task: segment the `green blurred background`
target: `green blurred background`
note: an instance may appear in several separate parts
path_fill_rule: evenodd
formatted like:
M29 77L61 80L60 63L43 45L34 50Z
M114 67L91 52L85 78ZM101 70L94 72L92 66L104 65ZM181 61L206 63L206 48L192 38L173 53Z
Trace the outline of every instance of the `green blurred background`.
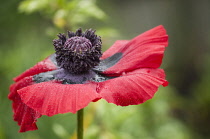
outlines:
M1 61L0 68L0 139L75 139L76 115L71 113L58 115L51 117L44 116L38 120L37 124L40 130L23 133L18 133L19 128L12 118L11 102L7 98L9 85L13 83L12 78L16 76L50 54L54 52L52 41L59 32L63 33L69 30L75 31L79 26L84 29L92 28L97 30L97 34L102 37L104 51L117 40L126 39L130 39L149 29L161 24L165 27L169 35L169 46L166 51L162 66L165 70L167 74L167 78L170 84L167 88L161 87L153 99L143 104L137 106L119 107L101 100L95 103L91 103L85 110L85 138L88 139L205 139L210 138L210 89L209 85L210 79L210 15L210 0L187 0L183 1L167 0L97 0L2 0L0 6L0 57Z

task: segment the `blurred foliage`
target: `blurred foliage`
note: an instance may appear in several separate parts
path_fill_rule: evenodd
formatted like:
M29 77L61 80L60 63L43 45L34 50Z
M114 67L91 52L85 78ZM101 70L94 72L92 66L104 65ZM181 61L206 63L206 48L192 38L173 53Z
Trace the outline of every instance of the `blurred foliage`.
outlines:
M210 89L208 85L210 78L210 62L209 51L210 42L208 38L210 32L209 25L205 26L208 22L202 22L205 25L200 25L197 21L209 20L208 14L203 14L200 9L204 10L208 8L209 2L197 4L195 0L190 3L186 2L164 1L140 1L136 0L128 1L122 1L118 0L114 1L78 0L12 0L8 1L2 1L0 8L0 57L1 61L0 68L0 139L71 139L75 139L76 115L70 113L57 115L52 117L42 116L37 123L40 130L23 133L18 133L19 128L12 118L11 102L7 99L9 85L13 83L12 78L16 76L50 54L54 53L52 41L58 33L70 30L74 31L79 27L97 29L96 33L102 37L104 51L117 39L131 38L142 32L160 24L164 24L168 31L170 39L163 65L166 70L170 86L166 88L161 87L154 98L141 105L135 106L121 107L110 104L103 100L90 104L85 110L85 137L88 139L136 139L140 138L147 139L205 139L210 137L209 129L210 129L209 119L210 115ZM198 31L201 30L209 31L204 35ZM186 89L189 95L183 95ZM193 11L197 16L192 16ZM193 5L197 10L192 9ZM204 13L208 13L207 9ZM192 25L190 23L197 23ZM206 4L207 8L204 8Z
M191 139L192 135L188 128L181 122L175 118L174 118L171 110L174 106L178 105L177 103L182 99L176 95L172 88L168 87L169 88L160 88L159 92L154 96L156 97L141 105L124 107L116 106L113 104L108 104L103 99L98 102L90 105L95 107L95 118L94 123L87 129L86 134L88 139L96 139L94 138L101 139L135 139L139 138L148 139ZM88 110L92 108L89 107Z
M92 17L103 21L107 18L106 17L105 13L99 8L98 8L96 4L96 0L70 0L72 1L66 0L24 0L26 1L22 1L19 7L19 11L27 13L29 14L35 12L40 12L45 15L50 19L53 19L53 21L56 26L60 28L73 28L75 29L79 27L79 25L88 23L91 19L90 18Z
M20 3L19 7L19 11L28 14L38 12L48 19L52 21L55 26L56 27L47 28L47 33L54 36L58 31L63 30L75 30L82 26L87 28L96 27L98 31L102 32L104 31L109 33L109 35L105 33L103 34L109 36L113 34L112 36L116 35L112 32L117 32L116 30L108 26L104 28L105 27L97 27L98 26L92 22L107 22L107 16L97 5L96 0L25 0Z

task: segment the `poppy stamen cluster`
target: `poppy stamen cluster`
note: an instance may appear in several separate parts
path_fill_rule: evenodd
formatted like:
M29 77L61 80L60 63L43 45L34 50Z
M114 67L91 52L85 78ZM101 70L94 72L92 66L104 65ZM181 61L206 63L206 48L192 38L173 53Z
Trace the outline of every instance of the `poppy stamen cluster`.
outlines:
M57 39L53 40L53 44L55 48L56 59L58 66L64 69L68 72L70 73L79 74L87 72L94 67L97 66L100 61L100 58L102 54L101 51L101 43L102 45L101 39L99 36L95 35L95 31L91 29L87 30L86 30L83 34L81 29L77 29L76 33L68 31L68 38L63 34L58 34L59 39Z

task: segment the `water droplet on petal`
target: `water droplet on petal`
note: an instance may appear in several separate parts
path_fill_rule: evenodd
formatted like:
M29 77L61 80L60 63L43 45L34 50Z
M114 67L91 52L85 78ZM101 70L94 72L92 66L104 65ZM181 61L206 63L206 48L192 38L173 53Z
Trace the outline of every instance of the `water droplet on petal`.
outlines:
M125 76L126 74L126 72L123 72L122 75Z
M98 92L99 94L100 87L97 83L96 92Z

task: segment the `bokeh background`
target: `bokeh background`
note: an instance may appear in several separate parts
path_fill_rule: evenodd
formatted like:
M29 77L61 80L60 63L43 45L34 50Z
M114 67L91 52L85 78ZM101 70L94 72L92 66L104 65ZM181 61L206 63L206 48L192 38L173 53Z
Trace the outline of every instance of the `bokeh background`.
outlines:
M57 115L52 117L42 116L37 123L40 130L23 133L18 133L19 128L12 118L11 102L7 98L9 85L13 83L12 78L16 76L50 54L54 52L52 41L59 32L63 33L69 30L75 31L78 27L82 27L84 30L90 28L96 29L98 34L102 37L104 51L117 40L130 39L160 24L164 25L169 35L169 46L166 51L162 66L165 70L167 74L167 78L170 84L167 88L161 87L153 99L143 104L137 106L119 107L101 100L96 103L91 103L85 110L85 138L90 139L205 139L210 138L210 51L210 0L204 0L133 0L51 0L2 0L0 6L0 95L0 139L75 139L76 121L76 115L70 113Z

